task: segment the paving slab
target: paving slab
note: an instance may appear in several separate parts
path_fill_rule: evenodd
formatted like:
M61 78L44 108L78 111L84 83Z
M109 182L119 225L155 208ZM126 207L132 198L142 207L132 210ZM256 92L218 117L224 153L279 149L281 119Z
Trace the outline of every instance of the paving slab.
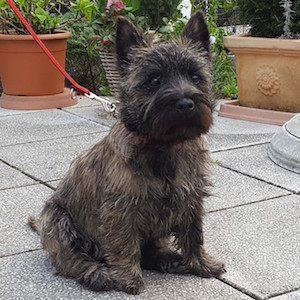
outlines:
M0 146L16 144L49 139L53 139L61 137L84 134L95 132L107 131L107 127L101 126L101 125L57 109L48 110L38 111L20 115L8 116L0 118L0 131L1 133Z
M214 164L212 168L212 179L213 185L212 192L213 196L208 199L205 204L206 210L209 211L218 210L263 200L275 197L290 194L287 191L249 177L224 168Z
M262 298L292 291L300 287L300 249L299 245L300 237L300 196L296 195L292 195L280 198L208 214L205 223L205 229L206 247L211 254L225 262L227 272L223 277L227 280L253 293Z
M89 291L83 288L73 280L54 275L55 271L44 251L41 250L0 259L0 287L2 299L9 300L21 299L25 300L40 299L52 299L69 300L76 299L121 300L145 300L149 299L162 300L167 300L172 299L176 300L183 299L196 300L200 299L211 300L222 300L226 299L237 300L243 300L252 299L247 296L216 279L203 279L192 276L177 276L148 272L144 272L144 277L146 286L146 290L139 296L134 296L119 292L104 292L98 293Z
M74 159L80 154L94 144L103 138L108 133L102 131L97 133L78 136L74 136L49 140L16 145L9 146L0 148L0 158L12 165L42 181L58 180L62 178L68 169L71 162Z
M284 169L278 166L270 160L267 153L267 148L269 147L269 143L264 145L261 145L227 151L222 152L212 153L212 159L218 161L222 165L246 174L250 176L254 176L268 182L273 183L280 186L295 192L300 192L300 175L290 171Z
M297 291L289 293L272 298L272 300L299 300L300 298L300 288L299 291Z
M2 162L0 162L0 190L3 189L12 188L26 185L35 184L36 182L27 176L26 176L19 171L7 165Z
M211 151L217 150L240 146L243 146L255 143L262 143L270 141L274 133L278 130L279 126L263 124L239 120L237 120L221 117L215 115L214 124L209 133L207 137L209 143L209 147Z
M84 107L70 108L63 109L63 110L78 116L92 121L108 127L112 127L115 123L117 119L103 109L102 105L100 104L101 106Z
M94 106L100 106L101 104L100 102L89 98L85 96L77 96L78 103L76 105L68 107L62 108L62 110L63 110L71 108L85 107Z
M7 109L0 107L0 118L6 116L10 116L24 114L35 112L34 110L13 110Z
M27 224L27 220L30 215L38 215L42 208L43 204L53 191L50 189L42 185L33 185L30 186L4 190L0 190L0 202L1 206L0 215L0 257L39 248L41 247L39 239L36 233L31 230Z

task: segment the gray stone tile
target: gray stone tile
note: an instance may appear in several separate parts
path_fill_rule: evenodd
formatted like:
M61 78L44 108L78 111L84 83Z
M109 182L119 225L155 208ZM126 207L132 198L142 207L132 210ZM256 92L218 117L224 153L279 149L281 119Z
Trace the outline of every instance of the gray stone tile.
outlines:
M111 127L115 124L116 120L113 116L105 111L102 106L93 106L89 107L85 107L71 108L63 109L66 111L83 118L87 119L105 126Z
M276 297L272 298L272 300L300 300L300 287L299 290L294 292L289 293Z
M212 192L213 196L206 200L206 211L217 210L222 209L254 202L259 201L270 198L290 194L287 191L249 177L226 169L216 165L214 165L212 169L212 175L213 187Z
M105 131L108 128L78 117L57 109L52 110L45 110L19 115L3 117L0 118L0 129L1 135L0 146L23 143L42 140L51 139L73 135L77 135L95 132Z
M177 276L148 272L144 272L144 277L146 286L146 290L140 295L136 296L128 295L121 292L104 292L98 293L89 291L83 288L73 280L54 275L55 271L44 251L41 250L0 259L0 283L1 295L3 299L8 300L23 299L21 300L44 299L60 299L73 300L77 299L122 300L167 300L171 299L178 300L186 299L193 300L199 299L212 300L222 300L226 299L235 300L246 300L251 298L237 291L225 284L215 279L203 279L192 276Z
M267 154L267 148L269 144L261 145L221 152L213 153L212 158L213 160L217 160L224 166L248 174L248 175L257 177L263 180L297 192L300 192L300 175L284 169L278 166L272 162L269 158Z
M0 214L0 257L33 249L41 248L38 235L30 229L27 224L27 220L30 215L36 215L41 211L42 205L52 192L52 190L41 185L34 185L30 186L4 190L0 190L0 203L1 207Z
M68 169L71 161L88 148L103 138L108 132L100 132L98 133L90 134L57 139L9 146L0 148L0 156L2 159L15 166L19 169L43 181L57 180L62 178L65 173Z
M216 116L215 115L214 124L210 132L207 136L210 150L216 150L233 147L242 146L255 143L261 143L270 141L273 134L280 128L277 126L239 120L237 120Z
M300 287L300 249L299 245L300 235L300 196L295 195L285 197L212 213L210 213L205 221L205 229L206 247L211 254L225 262L227 272L224 276L227 280L235 284L264 298L271 295L292 291Z
M1 162L0 163L0 190L3 189L16 187L33 184L36 183L35 181L21 173L21 172Z
M9 116L25 114L34 112L34 110L30 111L32 110L13 110L7 109L0 107L0 117ZM1 96L0 99L1 101Z

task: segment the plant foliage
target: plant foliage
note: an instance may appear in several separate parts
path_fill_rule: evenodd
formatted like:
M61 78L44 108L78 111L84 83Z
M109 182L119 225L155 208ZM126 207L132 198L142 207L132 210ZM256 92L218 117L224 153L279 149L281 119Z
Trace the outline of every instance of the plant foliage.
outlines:
M163 17L164 18L176 20L179 15L180 17L180 13L177 8L181 1L182 0L171 0L167 1L161 0L141 0L140 13L140 14L145 16L150 27L150 28L155 30L159 27L164 25Z
M236 1L223 1L223 3L219 0L210 0L208 8L208 15L207 19L209 28L211 35L216 39L211 47L213 62L213 68L212 72L213 78L213 85L216 92L217 93L224 97L231 98L237 98L238 94L236 71L232 56L229 55L223 43L223 37L227 35L222 27L217 27L217 21L218 15L217 13L220 8L227 9L236 9Z
M251 36L276 38L284 35L284 31L285 21L285 14L284 8L281 4L281 0L250 0L238 0L241 21L245 24L250 24L252 28L251 29ZM300 33L300 0L291 0L291 8L293 12L291 16L291 27L290 25L291 34L295 36L295 35Z
M57 29L68 24L72 24L83 17L87 17L91 13L90 0L77 0L73 4L71 1L71 9L75 14L76 18L70 18L70 15L64 13L69 10L68 2L64 2L63 0L54 1L48 0L33 0L29 1L25 0L15 0L14 2L26 20L37 34L53 33ZM0 33L7 34L29 34L5 0L0 0Z
M98 41L98 45L101 51L113 51L115 46L115 28L116 24L117 16L121 15L124 16L133 22L140 30L145 30L146 26L147 27L144 16L136 15L140 5L140 1L124 1L124 4L122 0L114 1L110 1L112 2L110 6L107 5L107 1L104 0L94 1L95 4L91 19L91 25L95 33L95 37ZM134 5L132 6L126 6L126 3Z

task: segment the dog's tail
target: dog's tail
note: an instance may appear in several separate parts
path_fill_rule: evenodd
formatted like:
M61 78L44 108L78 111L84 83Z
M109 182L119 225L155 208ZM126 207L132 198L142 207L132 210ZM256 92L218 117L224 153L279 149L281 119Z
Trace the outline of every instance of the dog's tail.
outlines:
M32 216L31 215L28 219L28 224L33 231L38 232L39 232L39 218L36 218Z

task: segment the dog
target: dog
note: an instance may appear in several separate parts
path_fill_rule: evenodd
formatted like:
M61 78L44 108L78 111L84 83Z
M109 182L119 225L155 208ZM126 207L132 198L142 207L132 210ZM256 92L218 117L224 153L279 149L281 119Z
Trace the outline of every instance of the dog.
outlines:
M120 86L120 116L108 135L72 162L69 170L55 192L46 203L39 217L29 219L30 226L39 232L43 247L49 254L58 274L73 278L90 289L97 291L117 290L132 294L140 294L144 288L142 269L181 274L189 273L202 277L220 276L225 270L223 264L207 254L204 248L203 229L202 225L204 213L203 202L210 194L211 183L209 178L210 158L206 143L205 135L212 125L214 105L211 81L211 63L208 26L202 13L197 11L187 23L180 37L171 41L154 42L136 29L132 23L122 16L118 18L116 28L116 50L117 64L122 80Z

